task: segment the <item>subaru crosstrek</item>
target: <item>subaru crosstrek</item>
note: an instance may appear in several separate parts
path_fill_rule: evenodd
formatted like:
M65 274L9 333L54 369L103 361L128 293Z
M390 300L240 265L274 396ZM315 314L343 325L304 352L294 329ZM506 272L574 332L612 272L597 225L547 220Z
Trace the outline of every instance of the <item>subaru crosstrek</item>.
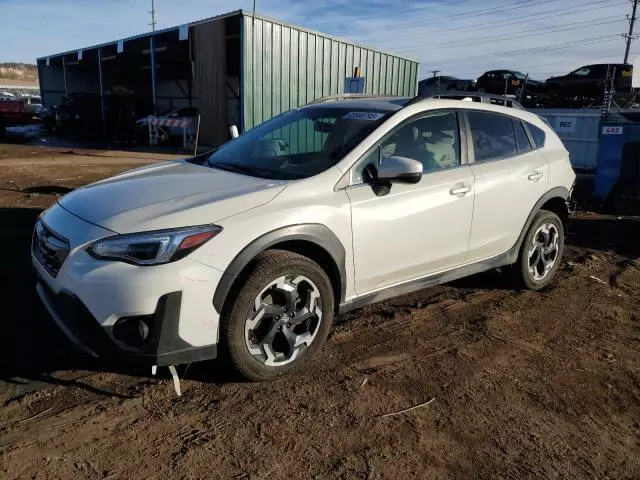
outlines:
M250 380L269 380L299 368L323 347L335 314L395 296L509 264L523 285L536 291L548 285L560 265L568 216L567 202L575 177L564 144L540 117L522 110L461 100L376 98L321 102L288 111L252 129L214 151L190 159L158 163L98 182L67 194L38 218L31 249L39 296L61 330L84 351L94 356L111 355L156 365L171 365L220 357Z

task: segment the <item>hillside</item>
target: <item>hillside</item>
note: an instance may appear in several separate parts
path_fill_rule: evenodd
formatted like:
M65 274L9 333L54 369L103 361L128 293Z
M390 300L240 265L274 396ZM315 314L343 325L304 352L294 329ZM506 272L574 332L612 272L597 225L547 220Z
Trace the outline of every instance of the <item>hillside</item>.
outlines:
M38 75L37 66L32 64L16 63L0 63L0 84L4 83L9 84L34 85L38 83Z

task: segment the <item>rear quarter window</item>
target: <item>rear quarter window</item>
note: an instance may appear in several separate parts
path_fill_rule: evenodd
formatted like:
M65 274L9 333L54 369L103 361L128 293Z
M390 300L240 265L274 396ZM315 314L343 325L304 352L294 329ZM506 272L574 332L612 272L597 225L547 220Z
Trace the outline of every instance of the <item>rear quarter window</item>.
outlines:
M527 123L528 128L531 134L534 145L536 149L544 147L546 139L546 135L544 131L538 127L532 124Z

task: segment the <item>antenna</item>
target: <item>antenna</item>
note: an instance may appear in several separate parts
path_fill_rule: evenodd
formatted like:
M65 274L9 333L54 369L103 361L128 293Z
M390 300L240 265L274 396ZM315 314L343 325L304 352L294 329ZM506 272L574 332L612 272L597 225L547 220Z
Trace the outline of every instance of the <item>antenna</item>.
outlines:
M156 27L155 14L155 1L153 0L151 0L151 11L149 12L151 16L151 21L149 24L152 28L152 32L155 32Z

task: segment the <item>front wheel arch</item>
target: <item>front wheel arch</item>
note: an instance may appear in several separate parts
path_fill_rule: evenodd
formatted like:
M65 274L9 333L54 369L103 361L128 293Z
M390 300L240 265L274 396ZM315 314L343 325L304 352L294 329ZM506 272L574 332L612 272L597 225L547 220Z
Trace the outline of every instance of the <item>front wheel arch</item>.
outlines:
M262 252L273 249L284 250L299 254L309 258L320 265L330 279L334 293L335 309L344 300L346 289L346 252L341 242L329 228L321 224L299 224L273 230L259 237L246 246L230 263L220 281L214 294L213 304L217 312L222 314L227 306L228 301L238 289L251 262Z

